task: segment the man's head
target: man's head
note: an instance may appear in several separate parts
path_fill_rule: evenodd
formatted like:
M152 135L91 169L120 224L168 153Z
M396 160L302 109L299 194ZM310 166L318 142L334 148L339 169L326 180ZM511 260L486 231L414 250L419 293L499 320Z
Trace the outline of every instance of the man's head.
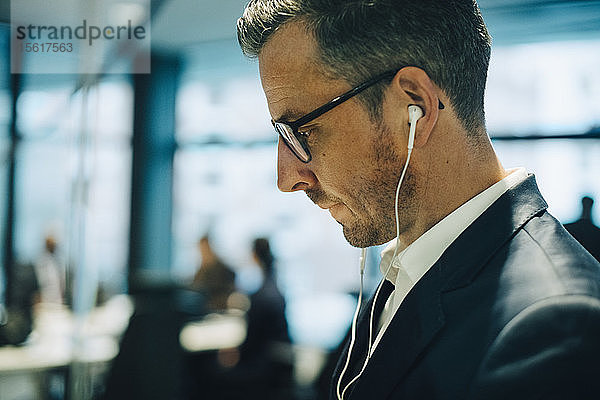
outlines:
M395 237L394 199L396 185L407 156L408 106L417 103L426 115L418 122L415 149L426 146L430 135L437 133L437 144L413 156L400 196L401 232L410 230L422 206L426 188L422 183L431 173L431 160L441 152L453 153L446 145L452 137L445 134L449 127L474 137L484 135L483 97L489 56L489 39L476 5L470 1L422 0L417 2L381 1L286 0L282 1L251 1L238 24L238 38L246 55L258 57L262 83L273 120L290 125L335 98L386 71L393 73L352 98L296 128L313 158L307 161L279 141L278 156L278 187L284 191L302 190L319 206L330 210L332 215L344 228L344 235L353 246L364 247L383 243ZM446 110L440 111L441 100L447 105ZM435 163L449 164L440 157Z
M592 216L592 210L594 202L594 199L588 196L584 196L581 200L582 206L582 219L586 219L591 220Z
M197 248L201 255L203 262L206 261L212 261L215 255L210 243L210 239L208 235L204 235L198 240L197 244Z
M45 238L45 248L50 254L54 254L56 250L57 245L57 241L55 237L52 235L47 235Z
M405 66L416 66L422 68L429 76L448 96L459 118L469 133L479 131L484 125L483 101L490 53L490 38L475 0L274 0L251 0L238 23L238 39L244 53L251 57L257 57L274 32L287 23L294 21L302 21L317 44L318 58L324 71L333 77L345 79L352 87L379 73ZM377 120L385 86L379 85L364 93L360 98L367 106L372 117Z

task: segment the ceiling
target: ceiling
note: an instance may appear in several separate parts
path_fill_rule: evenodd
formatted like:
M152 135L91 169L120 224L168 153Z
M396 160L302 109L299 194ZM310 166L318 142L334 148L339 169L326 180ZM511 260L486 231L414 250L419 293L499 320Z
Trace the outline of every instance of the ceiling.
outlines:
M478 0L490 32L496 44L504 44L573 39L585 39L593 37L600 37L600 1L594 0L581 1L565 0Z
M583 39L591 37L600 37L600 1L530 0L479 0L480 7L496 45L541 41L572 39ZM241 15L247 0L164 0L163 6L156 12L152 25L153 45L159 47L175 48L194 44L199 42L234 38L235 34L235 21Z
M575 1L561 0L479 0L480 7L496 45L541 41L572 39L584 39L592 37L600 37L600 0ZM247 0L150 0L152 5L152 25L151 29L153 46L165 50L183 50L190 46L209 41L234 39L235 35L235 22L242 12ZM9 21L9 0L0 0L0 21ZM80 6L80 0L59 0L58 4L71 1ZM56 6L56 12L64 13L63 7Z

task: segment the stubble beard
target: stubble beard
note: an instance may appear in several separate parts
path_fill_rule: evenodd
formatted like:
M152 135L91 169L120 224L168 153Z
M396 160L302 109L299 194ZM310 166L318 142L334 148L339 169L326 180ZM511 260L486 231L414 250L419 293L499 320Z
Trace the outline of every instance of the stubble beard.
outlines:
M401 157L395 150L389 128L382 127L378 129L379 135L374 142L369 156L371 165L376 166L366 174L360 174L352 186L352 191L346 191L352 198L354 207L350 210L353 218L348 221L339 222L342 226L345 239L354 247L363 248L383 244L396 237L396 223L394 203L397 185L406 159ZM415 191L415 179L409 165L400 190L399 198L400 232L407 229ZM308 197L314 202L338 202L339 199L333 199L320 189L313 189L307 192Z
M388 242L396 237L396 221L394 204L396 189L401 172L393 169L378 169L378 179L358 192L356 198L365 199L363 211L360 216L355 215L353 220L343 225L343 232L346 239L352 246L362 248L379 245ZM405 231L407 227L407 216L410 211L410 200L414 192L414 177L409 168L402 184L399 197L399 232Z

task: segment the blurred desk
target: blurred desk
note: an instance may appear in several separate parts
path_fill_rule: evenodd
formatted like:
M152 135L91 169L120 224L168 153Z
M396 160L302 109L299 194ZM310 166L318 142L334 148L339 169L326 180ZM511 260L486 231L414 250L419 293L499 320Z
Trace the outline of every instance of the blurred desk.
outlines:
M47 378L50 373L61 373L67 381L70 368L74 365L84 365L88 367L98 366L106 368L112 359L117 355L119 348L118 341L126 326L133 309L132 304L126 296L116 296L103 305L94 309L87 316L78 318L65 307L57 305L39 304L34 311L34 329L26 343L20 346L12 346L0 347L0 399L12 399L10 380L16 381L20 378L28 377L33 386L34 397L42 399L48 395L48 385ZM65 398L68 391L65 384Z
M247 331L247 325L243 313L228 312L230 313L210 314L198 321L190 322L184 325L179 337L180 343L183 349L189 352L196 352L235 348L242 344L246 337Z

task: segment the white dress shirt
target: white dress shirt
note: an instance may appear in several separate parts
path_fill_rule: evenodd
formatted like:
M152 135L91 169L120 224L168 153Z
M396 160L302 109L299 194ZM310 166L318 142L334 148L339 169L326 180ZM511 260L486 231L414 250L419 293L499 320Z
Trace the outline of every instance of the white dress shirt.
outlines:
M524 168L516 168L508 171L508 176L477 195L455 210L427 231L396 256L392 261L397 239L392 241L381 254L380 269L385 278L394 284L394 289L388 298L380 317L378 325L378 333L371 350L372 354L396 312L408 293L434 264L457 237L503 194L510 188L523 181L528 177Z

